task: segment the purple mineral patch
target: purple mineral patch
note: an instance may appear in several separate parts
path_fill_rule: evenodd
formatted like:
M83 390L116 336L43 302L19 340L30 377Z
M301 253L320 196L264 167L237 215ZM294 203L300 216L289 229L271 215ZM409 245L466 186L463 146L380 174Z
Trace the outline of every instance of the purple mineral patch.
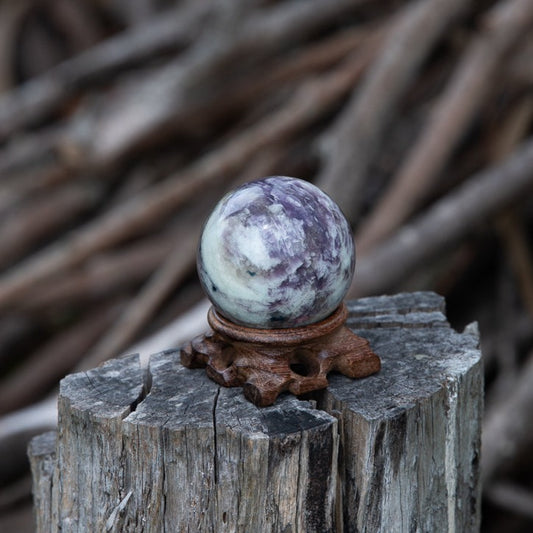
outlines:
M320 321L332 313L342 301L351 283L355 264L355 251L350 227L337 205L322 191L308 182L294 178L275 176L247 183L223 197L217 205L205 224L198 252L198 272L203 288L218 311L234 323L257 328L282 328L302 326Z

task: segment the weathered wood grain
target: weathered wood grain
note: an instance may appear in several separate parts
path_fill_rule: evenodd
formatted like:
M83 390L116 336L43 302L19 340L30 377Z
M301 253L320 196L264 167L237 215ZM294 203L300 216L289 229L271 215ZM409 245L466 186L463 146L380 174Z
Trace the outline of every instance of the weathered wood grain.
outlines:
M216 386L200 371L191 371L180 366L178 352L167 352L153 357L150 364L152 383L150 394L124 422L125 446L133 460L131 467L131 485L136 486L119 531L138 531L146 520L146 531L286 531L333 531L334 476L329 476L336 467L337 436L336 419L314 409L306 402L287 396L271 408L259 409L245 400L240 389L228 389Z
M482 375L477 335L472 330L460 335L450 328L443 313L443 299L430 293L371 298L350 303L349 327L368 338L383 362L382 372L358 381L338 375L330 376L331 386L309 402L282 394L272 407L258 408L244 399L241 388L227 389L210 382L203 371L182 368L176 350L153 355L148 371L142 372L135 356L114 360L90 372L71 375L62 381L59 404L59 427L56 447L50 434L33 440L29 451L32 462L38 531L83 531L294 532L476 531L479 526L479 452Z
M369 339L372 347L383 361L380 374L355 382L339 375L330 378L330 386L319 401L319 408L336 415L342 420L340 470L344 492L343 508L345 532L429 531L466 532L478 531L480 524L480 500L479 463L482 405L482 369L476 327L470 327L465 334L458 334L450 328L444 315L444 300L431 292L375 298L366 298L351 303L349 325L355 332Z
M126 497L123 493L127 484L127 472L124 468L128 453L123 444L123 421L144 396L144 376L136 355L125 358L113 360L103 366L87 372L72 374L61 381L58 403L58 441L57 450L58 472L58 485L53 487L53 492L57 495L58 503L56 528L60 531L108 531L106 523L115 508Z
M54 487L54 477L57 462L56 455L56 432L50 431L33 438L29 446L28 453L30 460L33 479L33 492L36 530L40 532L51 531L53 521L57 518L52 510L53 508L52 488Z

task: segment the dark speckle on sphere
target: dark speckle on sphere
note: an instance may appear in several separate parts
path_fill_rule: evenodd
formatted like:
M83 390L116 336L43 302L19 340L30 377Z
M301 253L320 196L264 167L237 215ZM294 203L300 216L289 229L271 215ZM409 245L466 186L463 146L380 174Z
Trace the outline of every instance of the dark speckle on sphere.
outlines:
M294 178L275 176L247 183L222 198L206 222L198 251L198 272L203 288L218 311L237 324L258 328L282 328L302 326L322 320L334 311L342 301L351 283L355 264L355 251L350 227L337 205L322 191L308 182Z

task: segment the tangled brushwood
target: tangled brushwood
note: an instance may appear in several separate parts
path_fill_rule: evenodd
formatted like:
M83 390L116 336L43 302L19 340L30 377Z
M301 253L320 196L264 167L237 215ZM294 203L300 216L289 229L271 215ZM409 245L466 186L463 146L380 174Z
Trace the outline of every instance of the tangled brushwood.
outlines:
M357 250L356 272L350 298L406 290L434 290L446 296L449 315L455 328L479 320L486 368L486 410L482 464L484 479L484 532L530 531L533 520L533 465L529 451L533 436L529 419L533 403L533 136L533 2L527 0L254 0L18 1L6 0L0 3L0 412L0 480L0 529L8 531L29 497L25 451L28 436L54 424L53 396L59 379L75 369L85 369L132 349L141 341L143 350L154 352L183 342L203 329L202 293L195 272L196 247L204 219L224 192L247 180L270 175L298 176L319 186L341 206L354 231Z

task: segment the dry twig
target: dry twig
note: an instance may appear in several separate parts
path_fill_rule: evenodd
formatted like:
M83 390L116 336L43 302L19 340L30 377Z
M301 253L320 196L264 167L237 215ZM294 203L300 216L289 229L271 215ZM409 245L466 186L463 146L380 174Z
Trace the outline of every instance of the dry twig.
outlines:
M26 360L25 364L2 381L0 389L0 414L4 414L24 406L39 399L44 394L69 372L73 369L79 360L96 341L118 314L119 306L115 304L107 304L91 313L68 329L60 333Z
M38 285L30 292L26 294L16 302L16 307L20 312L37 313L49 308L55 308L70 305L84 306L95 300L101 300L107 296L121 292L140 283L150 275L170 252L180 239L179 232L171 232L160 235L148 237L122 249L100 254L90 260L80 268L66 274L51 278L48 283Z
M526 517L533 521L533 492L510 482L498 482L491 484L485 495L489 500L497 505L510 511Z
M8 216L9 223L0 226L0 270L22 256L38 244L43 238L48 237L59 229L64 227L89 209L95 206L102 197L102 191L93 184L84 183L64 187L54 191L47 195L37 198L16 210Z
M32 4L30 0L9 0L1 3L0 8L0 101L4 92L10 89L14 82L12 74L11 61L14 52L16 39L15 38L16 32L28 10L31 9Z
M207 129L217 122L239 112L266 95L269 91L278 89L284 84L314 74L321 70L331 66L359 46L369 47L378 46L385 30L385 25L349 29L308 47L298 53L291 54L287 60L272 66L262 76L246 78L220 90L210 99L189 105L182 112L180 123L181 128L194 124L194 129ZM73 127L69 126L52 132L45 130L17 142L0 153L0 173L4 175L4 182L0 184L0 209L5 206L13 206L29 195L44 190L49 186L71 177L74 171L82 166L90 166L94 164L90 159L90 154L84 154L80 135L88 129L82 128L79 133L70 131Z
M379 57L368 74L362 86L357 88L347 108L327 133L322 142L323 148L324 168L316 183L334 198L353 221L358 217L360 206L360 192L370 164L382 145L381 141L399 100L412 82L416 73L452 20L465 10L469 2L462 0L423 0L408 5L400 15L386 41Z
M113 326L99 341L78 366L78 370L89 369L112 357L116 356L132 342L171 291L193 270L195 263L195 253L199 236L196 231L189 233L186 239L182 239L133 300L129 302L128 307Z
M493 406L486 414L483 433L482 475L486 484L509 465L518 455L530 449L533 444L533 436L529 423L531 410L533 409L533 357L530 356L515 384L513 389L503 402Z
M134 27L68 60L38 77L0 97L0 142L32 123L55 111L67 100L73 98L76 92L87 89L95 80L103 79L125 67L139 62L159 53L170 51L189 43L196 36L210 9L210 2L187 2L170 11L153 17L148 23Z
M362 256L358 263L356 276L350 292L351 297L383 293L422 265L430 258L467 235L475 224L500 211L514 200L526 196L533 188L533 140L528 140L500 165L489 168L472 177L454 191L435 203L428 211L413 222L397 232L394 236L373 250Z
M510 51L533 26L533 3L529 0L503 0L493 8L484 21L485 28L473 41L459 63L449 84L437 103L429 121L414 144L386 192L358 232L357 241L361 250L369 249L399 227L428 194L452 152L466 131L493 87L490 80L494 78Z
M141 230L145 230L197 194L214 181L218 181L234 172L253 154L294 134L318 119L348 91L371 59L373 50L366 50L342 65L330 74L301 87L287 105L242 133L231 138L226 145L200 159L188 169L153 187L145 193L117 207L110 213L94 221L65 240L31 258L0 279L0 308L6 306L22 293L53 274L79 263L96 252L104 249Z
M521 289L520 294L529 313L533 319L533 260L526 232L515 210L510 209L505 213L501 214L496 220L496 224L503 246L507 251L515 274ZM530 95L519 102L511 112L508 118L500 128L494 142L490 147L492 152L491 157L495 162L507 156L518 142L526 136L533 117L533 99Z

